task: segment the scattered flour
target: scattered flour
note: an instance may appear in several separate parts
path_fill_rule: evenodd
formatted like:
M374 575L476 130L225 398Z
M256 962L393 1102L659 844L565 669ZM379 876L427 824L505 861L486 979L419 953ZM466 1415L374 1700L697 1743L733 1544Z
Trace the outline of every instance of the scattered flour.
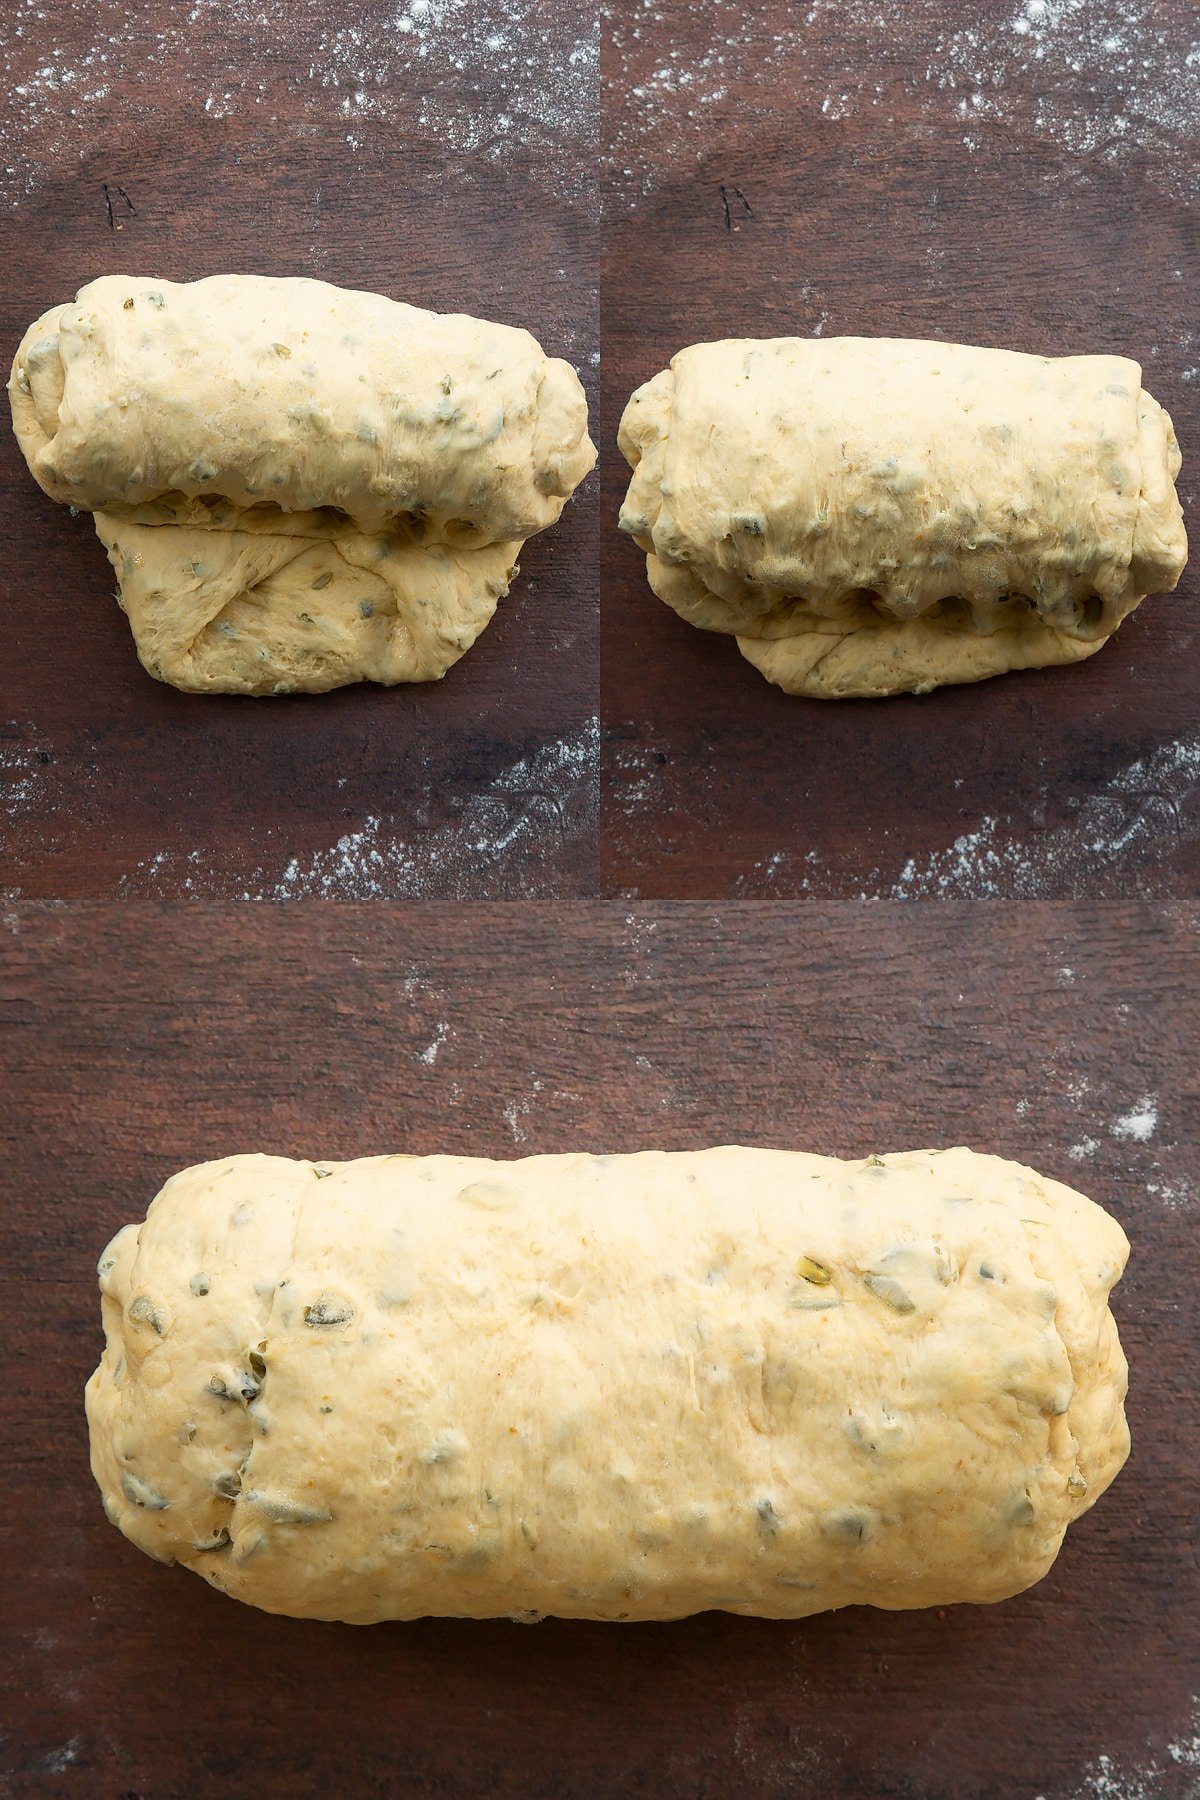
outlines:
M1026 843L1007 837L999 819L986 815L976 829L957 838L949 850L907 860L890 891L890 898L939 897L1078 898L1095 892L1097 872L1122 870L1130 860L1130 851L1154 846L1164 836L1169 847L1200 799L1200 739L1185 739L1159 747L1122 770L1100 790L1079 802L1075 818Z
M1180 1789L1171 1778L1170 1769L1200 1770L1200 1697L1193 1697L1192 1714L1182 1737L1168 1742L1165 1748L1166 1763L1153 1753L1130 1768L1108 1755L1099 1755L1086 1767L1081 1784L1074 1789L1071 1800L1157 1800L1160 1795L1194 1796L1196 1789L1194 1783Z
M1084 1775L1083 1784L1076 1792L1081 1800L1086 1796L1088 1800L1153 1800L1161 1771L1156 1763L1150 1762L1134 1773L1124 1774L1110 1757L1102 1754L1091 1763ZM1156 1785L1147 1787L1147 1779Z
M626 818L632 818L645 806L653 803L656 791L657 757L651 748L639 749L620 748L613 754L612 763L623 778L612 791L614 801L621 809Z
M629 913L625 917L623 981L630 987L654 980L653 959L658 920L643 913Z
M787 93L789 106L838 120L864 115L894 127L898 108L936 130L953 132L968 150L977 148L983 128L1021 129L1073 157L1119 164L1141 154L1152 158L1156 178L1182 199L1197 197L1196 159L1180 152L1179 137L1200 125L1200 26L1187 8L1153 8L1141 0L1013 0L1011 7L949 8L943 0L906 0L903 30L898 30L896 8L876 0L812 0L807 6L746 8L739 0L707 0L675 10L663 0L608 0L605 31L612 48L605 70L605 159L616 202L630 208L655 185L660 169L686 165L750 115L772 113L778 94ZM702 11L710 29L697 33L694 16Z
M1170 1211L1194 1204L1196 1196L1194 1186L1186 1180L1154 1180L1146 1182L1146 1191L1149 1196L1160 1200L1164 1207Z
M417 1060L426 1065L432 1067L436 1062L440 1051L447 1041L449 1033L448 1025L444 1022L438 1022L435 1028L435 1034L428 1046L417 1054Z
M344 898L464 897L478 892L482 873L501 873L515 845L535 849L547 841L557 849L568 826L568 809L584 785L594 782L599 746L599 720L594 717L576 738L559 740L518 761L467 802L460 821L408 839L394 837L395 821L370 814L357 831L343 836L333 848L306 858L292 857L270 897L280 899L318 896Z
M576 731L520 758L467 799L459 818L421 832L387 814L370 814L328 849L275 857L274 868L259 848L256 862L235 868L197 848L185 854L163 849L118 883L121 896L266 899L321 898L343 900L423 898L546 897L559 891L558 861L566 842L594 840L598 810L599 720L592 716Z
M46 1771L51 1774L61 1774L78 1761L83 1745L82 1738L72 1737L67 1743L46 1753L43 1760Z
M1114 1136L1143 1143L1148 1142L1154 1132L1158 1122L1157 1096L1147 1095L1131 1109L1113 1122L1112 1131Z
M1100 1148L1099 1140L1087 1135L1069 1149L1068 1154L1072 1160L1079 1161L1091 1159Z
M868 853L874 860L865 871L856 863L852 885L844 868L826 861L814 847L802 855L784 848L757 860L734 881L735 894L871 899L1022 898L1075 899L1113 895L1161 900L1175 851L1200 832L1200 736L1166 743L1128 765L1096 792L1065 802L1072 816L1036 836L1020 837L1010 817L987 815L945 849L903 858L887 841L895 834L883 827ZM1077 978L1074 970L1062 969L1055 978L1059 986L1072 986ZM1047 786L1040 795L1043 805L1062 804L1057 791ZM661 784L652 804L664 806Z
M1177 1741L1168 1742L1167 1753L1175 1764L1187 1769L1200 1769L1200 1696L1194 1696L1193 1701L1193 1714L1187 1733Z
M118 8L85 4L85 0L13 0L0 11L0 84L13 101L0 118L0 204L15 206L34 193L47 170L66 171L98 143L128 141L131 120L147 135L164 128L182 105L216 118L251 113L260 132L284 115L302 131L340 134L356 150L372 121L399 128L416 152L420 133L465 155L477 153L496 161L523 152L557 189L590 199L599 118L597 21L581 7L577 32L547 31L535 0L404 0L381 7L372 0L351 0L331 9L315 9L305 0L197 0L193 5Z
M36 751L22 747L8 747L0 738L0 815L15 818L38 804L38 776L41 766Z
M510 1101L502 1108L502 1116L508 1126L514 1144L524 1143L527 1136L522 1121L532 1110L543 1089L543 1082L536 1078L531 1081L530 1089L525 1095Z

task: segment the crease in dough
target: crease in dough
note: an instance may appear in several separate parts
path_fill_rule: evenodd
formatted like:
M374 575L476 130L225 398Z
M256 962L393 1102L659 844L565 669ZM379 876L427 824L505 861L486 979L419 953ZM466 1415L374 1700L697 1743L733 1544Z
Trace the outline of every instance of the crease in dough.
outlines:
M376 1157L340 1164L240 1155L184 1171L166 1184L142 1224L121 1230L99 1262L106 1351L86 1390L93 1468L109 1519L150 1555L189 1567L226 1593L271 1611L360 1622L425 1615L669 1619L707 1608L786 1618L856 1603L892 1608L1004 1599L1041 1579L1068 1529L1114 1479L1128 1452L1125 1363L1107 1302L1129 1248L1117 1222L1081 1195L1020 1165L961 1149L841 1160L729 1146L704 1152L540 1156L504 1164L474 1157Z
M514 575L524 540L553 523L595 461L582 385L569 364L546 356L529 332L460 315L441 315L309 279L224 275L184 284L127 276L102 277L32 325L16 354L9 386L14 428L33 476L52 498L94 513L144 667L156 677L188 691L257 694L322 691L360 679L390 683L439 679L483 631Z
M1186 538L1174 483L1181 460L1169 417L1143 388L1138 364L1115 356L1040 357L915 339L732 340L691 346L630 398L618 442L633 471L619 526L645 550L650 588L688 622L734 636L743 655L785 691L820 698L877 696L984 679L1007 670L1080 661L1095 653L1148 592L1173 589L1186 562Z

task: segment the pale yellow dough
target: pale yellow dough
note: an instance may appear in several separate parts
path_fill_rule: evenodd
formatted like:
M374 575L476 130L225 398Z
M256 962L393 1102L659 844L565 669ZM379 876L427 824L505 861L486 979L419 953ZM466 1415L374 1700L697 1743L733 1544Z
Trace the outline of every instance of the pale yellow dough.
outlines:
M506 1164L465 1157L381 1157L334 1165L243 1155L187 1170L167 1183L143 1223L121 1230L99 1263L107 1349L86 1390L94 1469L109 1517L149 1555L187 1565L229 1594L274 1612L360 1622L425 1615L669 1619L709 1608L786 1618L860 1602L890 1609L1006 1598L1036 1582L1052 1564L1066 1529L1110 1483L1127 1456L1126 1366L1106 1301L1129 1249L1119 1225L1086 1198L1021 1166L956 1148L848 1162L793 1153L726 1147L696 1153L544 1156Z
M1096 652L1147 593L1173 589L1186 562L1186 538L1173 482L1181 460L1169 417L1142 387L1139 365L1117 356L1040 357L917 339L731 340L691 346L631 397L620 425L619 446L634 471L619 524L645 551L653 591L696 626L736 636L740 649L768 678L790 692L821 698L875 696L982 679L1011 669L1078 661Z
M261 694L326 691L361 679L387 684L438 679L464 654L489 622L516 572L521 540L462 550L438 542L417 546L389 534L366 535L332 510L311 513L241 512L224 502L211 506L209 519L165 529L148 519L157 503L119 513L99 512L94 520L118 579L120 604L128 616L140 659L149 673L186 691ZM203 511L200 501L177 508L183 517Z
M595 461L582 386L569 364L546 356L528 332L460 315L435 315L380 296L304 279L221 274L188 285L124 275L99 278L30 327L15 357L9 388L15 431L33 475L51 497L94 513L145 668L185 690L251 693L317 691L364 679L388 683L438 678L470 646L507 590L524 539L551 524Z

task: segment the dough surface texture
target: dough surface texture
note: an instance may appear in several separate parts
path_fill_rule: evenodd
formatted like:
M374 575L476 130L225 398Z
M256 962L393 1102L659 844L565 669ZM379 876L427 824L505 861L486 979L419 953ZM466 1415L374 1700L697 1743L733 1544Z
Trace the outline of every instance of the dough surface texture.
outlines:
M442 315L309 279L222 275L187 284L121 276L102 276L32 325L17 351L9 386L15 432L34 478L52 498L91 512L117 574L140 657L150 673L187 690L255 693L319 691L361 679L394 682L437 678L471 645L507 589L523 541L552 523L595 461L582 386L569 364L546 356L529 332L460 315Z
M1118 1223L1083 1196L1022 1166L961 1149L842 1160L729 1146L700 1152L540 1156L506 1164L455 1155L318 1164L247 1154L189 1169L168 1181L143 1222L119 1231L99 1263L106 1350L86 1389L93 1467L109 1518L150 1556L186 1564L227 1594L277 1613L358 1622L440 1615L666 1620L709 1608L787 1618L861 1602L889 1609L1002 1599L1034 1584L1053 1563L1066 1529L1111 1482L1127 1456L1126 1367L1107 1302L1129 1249Z
M620 426L619 445L633 471L619 526L645 551L652 590L693 625L734 635L744 656L785 691L820 698L878 696L982 679L1013 669L1078 661L1095 653L1148 593L1173 589L1186 562L1186 538L1173 482L1181 460L1169 417L1143 387L1138 363L1112 355L1051 358L918 339L728 340L690 346L630 398Z

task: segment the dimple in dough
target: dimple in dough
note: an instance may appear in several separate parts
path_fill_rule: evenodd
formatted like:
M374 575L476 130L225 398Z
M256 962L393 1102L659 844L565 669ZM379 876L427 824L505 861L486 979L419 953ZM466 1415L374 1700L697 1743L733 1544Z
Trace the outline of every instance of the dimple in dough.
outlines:
M125 1226L99 1262L106 1350L86 1389L93 1467L110 1520L152 1557L184 1563L230 1595L274 1612L360 1623L425 1615L670 1619L708 1608L787 1618L861 1602L889 1609L1005 1598L1028 1587L1051 1567L1066 1529L1110 1483L1127 1456L1126 1367L1107 1302L1129 1249L1118 1223L1083 1196L1022 1166L962 1149L843 1160L729 1146L700 1152L541 1156L509 1163L459 1156L383 1157L326 1165L245 1154L184 1171L166 1184L142 1224Z
M552 523L595 461L582 386L569 364L546 356L529 332L460 315L441 315L310 279L222 275L187 284L121 276L102 277L34 323L17 351L9 387L15 431L34 478L53 498L90 511L115 569L140 657L149 672L186 690L257 694L324 690L356 680L395 682L438 678L472 644L506 591L524 540Z
M650 585L680 616L705 629L733 634L743 655L786 692L820 698L878 696L983 679L1006 670L1079 661L1095 653L1147 593L1173 589L1186 562L1186 538L1173 482L1181 460L1169 417L1143 388L1138 364L1118 356L1043 357L919 339L724 340L689 347L631 397L622 419L618 442L633 471L619 526L646 551Z

